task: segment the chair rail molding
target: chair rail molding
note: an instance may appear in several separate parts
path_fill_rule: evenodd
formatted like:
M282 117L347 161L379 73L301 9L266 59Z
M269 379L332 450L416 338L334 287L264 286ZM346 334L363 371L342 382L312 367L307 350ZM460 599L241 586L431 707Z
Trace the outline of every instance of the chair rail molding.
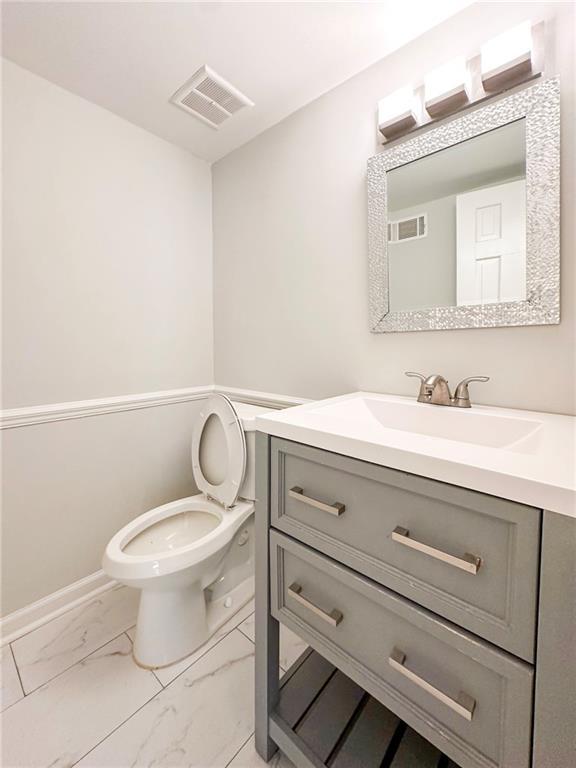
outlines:
M278 409L310 402L305 399L290 396L208 384L194 387L86 400L37 405L0 410L0 430L17 428L61 421L111 414L125 411L177 404L202 399L215 392L227 395L232 400Z

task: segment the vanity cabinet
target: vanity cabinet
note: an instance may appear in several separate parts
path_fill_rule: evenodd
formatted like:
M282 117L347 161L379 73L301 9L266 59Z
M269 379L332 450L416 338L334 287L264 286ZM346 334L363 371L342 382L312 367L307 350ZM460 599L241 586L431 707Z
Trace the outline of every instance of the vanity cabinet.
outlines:
M409 750L411 768L446 766L451 761L464 768L573 768L561 737L573 742L565 684L552 669L550 626L538 628L538 611L553 614L553 595L542 596L553 588L555 564L546 562L541 576L542 510L279 438L259 435L257 538L256 668L257 672L257 749L268 758L277 744L299 766L345 765L353 734L363 730L365 746L372 745L373 761L358 757L349 766L389 765L384 755ZM278 621L302 637L313 649L278 686ZM559 661L570 660L568 623L558 622ZM551 704L554 687L568 709L558 723L557 703ZM410 752L412 743L430 743L421 760ZM328 713L312 729L309 710ZM320 735L325 727L332 748L326 752ZM391 731L390 717L400 724ZM389 742L379 744L389 730Z

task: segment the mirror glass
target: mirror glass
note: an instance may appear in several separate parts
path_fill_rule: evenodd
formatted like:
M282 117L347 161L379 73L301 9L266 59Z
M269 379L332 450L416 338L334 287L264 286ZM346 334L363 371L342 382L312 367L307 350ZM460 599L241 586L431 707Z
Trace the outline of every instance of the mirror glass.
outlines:
M399 312L429 308L523 301L526 297L526 153L525 118L506 125L388 171L387 181L389 312Z

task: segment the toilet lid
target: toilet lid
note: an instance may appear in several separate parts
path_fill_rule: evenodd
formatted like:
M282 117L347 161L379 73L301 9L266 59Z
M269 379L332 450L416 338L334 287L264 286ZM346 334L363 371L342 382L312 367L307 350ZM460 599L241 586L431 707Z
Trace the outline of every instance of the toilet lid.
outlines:
M244 477L246 465L246 447L243 427L230 400L223 395L213 394L204 402L193 432L191 454L194 479L199 490L226 507L232 507L237 499Z

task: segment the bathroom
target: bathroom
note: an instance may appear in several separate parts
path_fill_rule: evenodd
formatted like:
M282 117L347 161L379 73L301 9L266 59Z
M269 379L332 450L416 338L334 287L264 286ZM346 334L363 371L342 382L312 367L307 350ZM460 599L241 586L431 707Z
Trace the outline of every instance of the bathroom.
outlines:
M333 768L574 768L576 764L576 522L574 442L576 406L576 141L575 3L571 2L327 2L2 2L3 373L2 440L1 755L5 768L146 766ZM463 299L434 231L434 210L423 211L424 181L455 207L457 169L485 172L501 157L507 186L524 184L520 295ZM175 515L195 528L192 545L179 545ZM195 567L194 578L169 590L159 584ZM212 81L211 99L194 90L198 73ZM499 136L466 159L457 153ZM217 106L218 87L225 88L229 112Z

